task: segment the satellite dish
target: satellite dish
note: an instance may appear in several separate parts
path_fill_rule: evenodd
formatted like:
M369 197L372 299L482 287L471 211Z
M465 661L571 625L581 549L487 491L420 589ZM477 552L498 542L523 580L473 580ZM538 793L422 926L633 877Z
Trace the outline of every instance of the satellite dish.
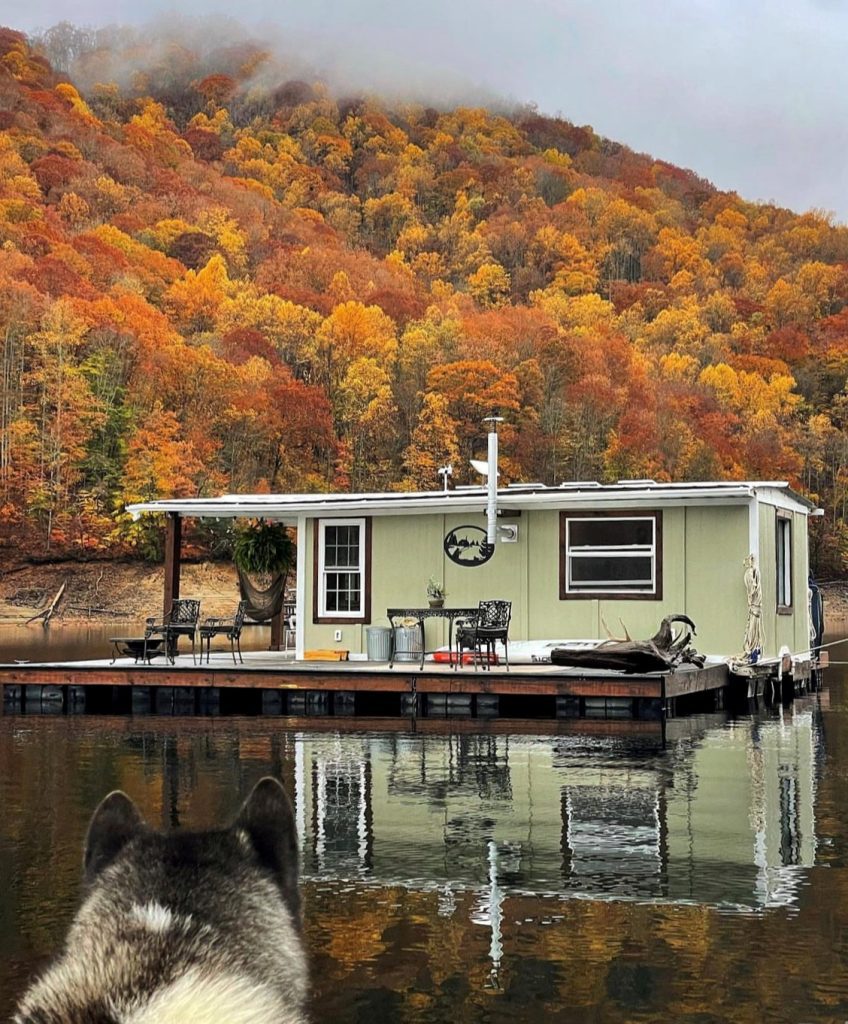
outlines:
M489 470L488 463L484 461L471 459L470 463L473 469L484 476L488 476Z

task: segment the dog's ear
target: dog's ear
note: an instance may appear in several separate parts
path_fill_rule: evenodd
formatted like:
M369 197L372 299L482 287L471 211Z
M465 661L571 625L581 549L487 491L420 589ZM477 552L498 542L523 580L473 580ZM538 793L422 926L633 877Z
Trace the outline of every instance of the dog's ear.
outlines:
M282 785L273 777L266 777L259 781L245 802L232 828L242 831L248 838L261 864L271 872L281 889L283 897L296 923L300 923L300 898L298 884L298 867L299 853L297 833L292 806Z
M85 842L84 857L84 875L86 882L92 882L102 870L110 864L130 840L146 828L144 820L132 800L124 793L116 790L105 797L95 811L90 821Z

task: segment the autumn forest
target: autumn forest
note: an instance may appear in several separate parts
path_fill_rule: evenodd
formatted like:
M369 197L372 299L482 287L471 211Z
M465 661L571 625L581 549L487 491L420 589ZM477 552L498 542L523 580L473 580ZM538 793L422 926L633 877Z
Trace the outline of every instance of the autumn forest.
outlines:
M240 491L435 489L438 467L452 461L457 482L477 482L467 460L485 452L484 415L502 415L501 468L505 480L786 479L825 508L813 545L819 573L842 573L848 552L848 230L823 212L799 214L717 190L699 176L527 107L435 109L422 104L338 94L320 81L293 77L282 59L248 39L195 50L129 29L83 30L64 23L34 38L0 29L0 546L30 553L154 552L157 533L121 512L128 501ZM222 541L209 526L191 541L209 551Z

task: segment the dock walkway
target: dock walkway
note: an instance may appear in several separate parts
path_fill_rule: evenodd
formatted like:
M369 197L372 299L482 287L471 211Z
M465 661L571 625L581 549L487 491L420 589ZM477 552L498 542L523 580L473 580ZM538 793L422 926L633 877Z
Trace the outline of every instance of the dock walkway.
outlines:
M180 654L173 665L166 663L141 664L126 658L54 663L29 662L0 665L0 685L46 684L84 686L156 686L233 687L289 690L362 691L381 693L439 693L543 696L672 698L726 686L728 679L727 665L720 661L700 669L688 665L670 673L625 674L607 670L594 671L543 664L503 666L475 669L468 665L457 670L446 664L426 662L422 671L416 663L397 663L391 668L385 663L362 661L298 661L285 652L257 651L244 653L244 665L234 665L228 652L213 653L209 663L194 662L190 654Z

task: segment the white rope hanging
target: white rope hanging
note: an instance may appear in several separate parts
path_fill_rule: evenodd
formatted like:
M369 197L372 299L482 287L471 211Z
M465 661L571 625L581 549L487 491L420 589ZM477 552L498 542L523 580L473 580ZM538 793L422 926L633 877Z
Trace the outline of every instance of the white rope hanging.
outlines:
M762 618L762 592L760 574L756 564L756 559L753 554L749 554L744 561L745 570L744 575L748 607L746 627L743 643L744 656L746 660L752 663L756 661L762 653L764 645L764 634Z
M812 586L808 586L807 594L808 600L808 611L809 637L812 648L817 638L817 631L814 618L813 609L813 603L814 593Z

